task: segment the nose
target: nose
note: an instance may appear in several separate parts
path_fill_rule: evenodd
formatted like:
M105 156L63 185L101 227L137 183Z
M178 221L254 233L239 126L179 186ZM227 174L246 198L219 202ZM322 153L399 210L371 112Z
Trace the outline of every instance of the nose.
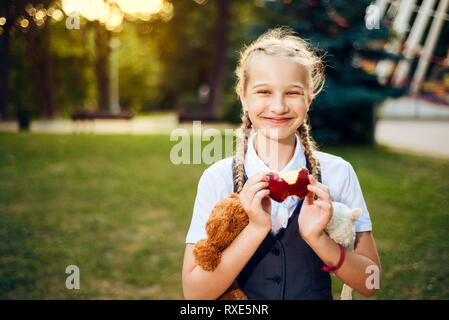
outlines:
M270 106L271 111L277 114L283 114L288 112L288 106L282 94L278 94L274 95L272 102L270 105L271 107Z

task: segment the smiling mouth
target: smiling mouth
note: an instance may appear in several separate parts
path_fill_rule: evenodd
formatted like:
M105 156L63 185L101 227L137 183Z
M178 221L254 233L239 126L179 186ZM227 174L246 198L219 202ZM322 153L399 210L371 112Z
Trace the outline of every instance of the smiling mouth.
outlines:
M291 120L291 118L276 118L264 117L264 119L270 122L275 123L285 123Z

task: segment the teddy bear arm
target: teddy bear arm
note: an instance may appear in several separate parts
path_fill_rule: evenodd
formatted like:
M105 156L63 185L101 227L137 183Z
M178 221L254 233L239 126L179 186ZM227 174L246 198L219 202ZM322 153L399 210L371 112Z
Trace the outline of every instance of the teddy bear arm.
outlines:
M222 250L228 246L246 226L249 222L248 216L240 202L238 195L234 193L229 197L216 204L206 224L206 231L209 241Z

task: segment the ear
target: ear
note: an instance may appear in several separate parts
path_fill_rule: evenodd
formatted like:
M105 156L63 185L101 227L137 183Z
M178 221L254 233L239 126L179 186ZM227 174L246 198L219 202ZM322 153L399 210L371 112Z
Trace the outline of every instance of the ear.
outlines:
M350 213L350 214L352 221L356 221L360 216L362 213L362 209L358 208L353 209Z
M313 90L310 90L307 95L307 109L310 109L310 105L313 99L312 97L313 95Z
M242 88L241 87L238 91L239 99L240 97L241 104L243 108L243 111L246 112L248 111L246 97L244 93Z

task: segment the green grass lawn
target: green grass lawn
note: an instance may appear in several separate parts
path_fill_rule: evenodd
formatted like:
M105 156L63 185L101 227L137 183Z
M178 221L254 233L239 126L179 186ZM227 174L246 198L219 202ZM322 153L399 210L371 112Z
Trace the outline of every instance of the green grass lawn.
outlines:
M182 299L181 274L185 237L190 221L198 180L207 165L173 165L169 159L170 149L176 142L169 142L169 136L85 135L59 135L0 133L0 299ZM357 147L339 147L322 150L343 157L352 164L358 175L370 213L383 270L381 289L372 299L449 299L449 161L391 152L385 148ZM73 264L80 268L80 290L69 290L65 288L66 267ZM333 295L337 296L342 284L334 277ZM362 299L360 295L354 294L355 299Z

